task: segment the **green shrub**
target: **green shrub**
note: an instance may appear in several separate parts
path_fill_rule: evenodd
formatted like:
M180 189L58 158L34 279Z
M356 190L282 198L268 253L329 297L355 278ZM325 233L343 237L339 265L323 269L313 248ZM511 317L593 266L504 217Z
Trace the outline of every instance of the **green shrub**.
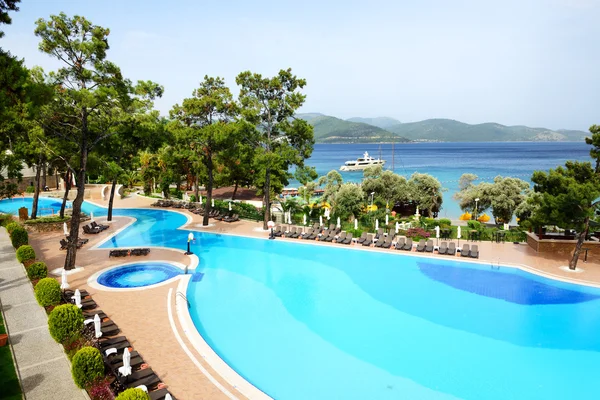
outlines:
M28 186L25 191L27 193L34 193L35 191L35 187L33 186Z
M13 218L11 214L1 214L0 212L0 226L4 226L5 227L9 224L13 222Z
M30 280L38 279L42 279L47 277L47 272L48 272L46 264L43 262L36 262L27 267L27 273Z
M38 303L42 306L47 306L56 305L60 303L61 297L61 292L60 285L55 279L51 278L44 278L39 281L36 285L34 290L36 299Z
M193 193L190 197L190 202L196 202L197 200L195 193L194 195Z
M22 263L29 260L35 260L36 257L34 249L29 245L22 245L17 249L16 253L16 257L18 261Z
M440 226L449 227L453 224L452 223L450 219L439 219L439 224Z
M10 222L5 226L7 231L9 235L12 235L12 232L16 229L21 227L19 223L12 221L14 222Z
M71 369L72 375L76 385L80 388L84 388L100 378L104 378L104 363L100 351L93 347L87 346L82 348L73 356Z
M150 398L148 394L144 391L141 389L135 388L131 388L122 392L117 396L115 400L149 400Z
M50 223L65 222L71 219L70 218L66 216L62 218L59 216L48 216L44 217L39 217L35 219L30 219L24 222L26 225L36 224Z
M75 304L64 304L56 307L51 311L48 320L50 334L57 342L62 343L80 333L83 328L83 323L84 319L82 311Z
M478 232L481 228L481 224L479 221L469 220L467 223L468 227L473 230L478 230Z
M63 342L63 346L66 354L69 360L72 361L73 356L82 348L89 345L88 341L80 334L82 333L77 333Z
M12 232L11 237L11 241L14 248L17 249L22 246L28 244L28 233L25 229L20 226L19 227L14 229Z

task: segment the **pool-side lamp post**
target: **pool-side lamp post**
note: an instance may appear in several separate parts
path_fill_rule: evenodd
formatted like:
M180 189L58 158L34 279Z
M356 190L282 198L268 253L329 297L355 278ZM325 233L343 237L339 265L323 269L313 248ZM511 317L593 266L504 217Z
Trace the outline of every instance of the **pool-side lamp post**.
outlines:
M267 225L270 230L269 239L271 240L275 239L273 228L274 228L275 224L273 221L268 221Z
M475 203L475 220L477 220L478 210L478 201L481 199L477 198L475 200L476 205Z
M194 239L194 237L193 233L190 232L188 236L187 245L187 251L183 254L188 255L194 254L191 252L190 245L191 241L195 240Z

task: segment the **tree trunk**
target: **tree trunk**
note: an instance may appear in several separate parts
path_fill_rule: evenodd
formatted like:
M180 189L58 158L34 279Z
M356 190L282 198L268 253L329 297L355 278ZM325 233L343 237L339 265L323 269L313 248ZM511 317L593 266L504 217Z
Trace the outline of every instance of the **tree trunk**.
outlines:
M213 167L212 158L209 157L206 164L207 168L208 175L208 179L206 189L206 205L202 224L206 227L209 223L209 214L211 210L212 199L213 181Z
M112 221L112 217L113 205L115 191L117 183L117 179L115 177L112 182L111 190L109 199L107 217L107 221Z
M196 176L195 183L195 194L196 200L198 203L199 199L199 180L198 176Z
M270 221L270 171L268 167L267 166L265 173L264 195L265 201L265 211L263 223L263 229L266 230L268 229L268 221Z
M42 170L41 164L42 156L40 155L38 163L36 170L35 184L35 188L32 206L31 219L36 219L37 217L38 206L40 187L40 180L41 168Z
M60 212L60 218L64 218L66 203L71 185L71 173L72 172L68 171L65 174L65 191L62 202Z
M86 175L86 170L88 155L88 110L84 106L82 110L81 121L82 124L81 129L80 158L78 180L76 181L77 193L72 205L72 213L70 230L70 234L68 238L67 252L64 265L64 270L70 270L75 268L77 248L81 214L81 208L84 198Z
M234 190L232 196L232 200L235 200L237 191L238 189L238 182L236 181L234 185Z
M59 176L58 169L55 170L56 186L56 190L59 190L60 189L59 182Z
M589 231L589 222L590 218L586 216L584 223L584 229L579 235L575 250L571 259L569 263L569 269L574 270L576 269L577 264L585 238L586 238Z
M47 165L44 161L42 168L42 176L41 187L44 191L47 185Z

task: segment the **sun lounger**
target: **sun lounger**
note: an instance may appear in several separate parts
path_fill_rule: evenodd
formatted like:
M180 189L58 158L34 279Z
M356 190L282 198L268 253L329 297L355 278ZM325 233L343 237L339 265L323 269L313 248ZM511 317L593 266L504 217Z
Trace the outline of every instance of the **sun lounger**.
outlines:
M343 243L346 238L347 234L348 233L344 231L340 233L340 234L335 240L336 243Z
M468 257L470 254L470 248L469 244L464 244L462 249L461 252L461 257Z
M296 227L296 229L295 233L292 233L291 238L298 238L302 233L302 227Z
M101 310L95 310L91 311L84 311L83 313L84 319L88 319L93 318L96 316L94 315L99 315L99 318L102 319L107 318L107 315Z
M143 359L138 353L134 351L134 352L131 353L130 366L131 366L133 370L139 369L140 366L145 363ZM110 369L116 372L119 368L123 366L122 356L121 355L121 360L116 360L112 363L109 363L108 365Z
M61 239L60 242L60 246L61 244L60 250L64 250L67 248L68 244L67 240L65 239ZM82 247L83 245L83 244L87 243L88 240L86 239L80 239L77 244L77 247L78 249Z
M425 251L426 243L425 239L421 239L418 244L416 250L419 252L423 252Z
M105 230L109 228L109 225L105 225L97 224L96 221L92 221L90 225L92 229L100 229L101 231Z
M164 400L167 394L170 394L172 399L175 400L174 396L168 392L167 388L163 388L153 391L149 391L148 394L150 398L150 400Z
M223 221L226 222L230 223L234 222L239 221L239 216L238 214L234 214L228 217L223 218Z
M471 249L470 250L469 256L472 258L478 258L479 256L479 254L478 245L472 245Z
M90 225L84 225L83 228L84 233L89 234L97 234L101 232L101 229L98 228L94 229L89 226Z
M402 250L405 244L405 238L401 238L396 242L395 247L396 250Z
M314 233L315 229L314 228L310 228L299 237L302 239L306 239Z
M75 291L70 289L66 289L65 291L64 289L64 294L70 298L70 297L75 295ZM82 289L81 291L80 289L80 293L82 300L85 298L90 296L88 292L86 290Z
M100 341L101 350L104 355L105 355L107 350L111 349L115 349L118 351L122 350L127 347L131 347L131 344L126 340L124 341L116 342L116 343L108 345L103 345ZM109 338L109 340L111 339L113 338ZM99 338L102 339L103 337ZM116 337L119 338L121 337Z
M386 238L382 235L381 235L378 240L374 243L374 247L382 247L384 243L385 239Z
M137 371L126 377L119 376L119 380L123 383L124 388L131 388L139 386L144 385L149 388L158 385L159 382L160 384L160 380L151 368L148 368Z
M364 243L364 242L367 238L368 234L367 232L363 232L361 236L360 237L359 239L358 237L357 243L361 244Z
M432 253L434 249L433 241L431 240L426 241L425 252L429 252Z
M450 242L446 254L454 256L456 253L456 246L454 242Z
M332 242L335 237L336 233L335 230L328 230L327 233L328 231L327 235L323 235L320 240L328 242Z
M305 239L310 240L316 240L320 232L320 228L318 226L318 228L313 230L312 234L309 234L311 235L305 237Z
M296 233L297 228L294 226L295 227L290 227L289 231L288 231L283 235L287 238L292 238Z
M367 238L362 244L364 246L370 246L373 242L373 237L370 233L369 235L368 233Z
M391 235L389 235L385 238L383 243L381 247L389 249L391 247L393 240L394 237L393 234Z
M379 240L379 238L383 236L384 230L383 228L379 228L376 233L374 237L374 240Z
M348 245L352 243L353 235L350 231L349 233L347 233L346 237L341 243Z
M447 242L442 242L438 250L438 254L447 254L448 247L447 246Z
M408 238L406 241L405 246L404 244L403 250L408 251L412 251L413 246L413 242L411 238Z

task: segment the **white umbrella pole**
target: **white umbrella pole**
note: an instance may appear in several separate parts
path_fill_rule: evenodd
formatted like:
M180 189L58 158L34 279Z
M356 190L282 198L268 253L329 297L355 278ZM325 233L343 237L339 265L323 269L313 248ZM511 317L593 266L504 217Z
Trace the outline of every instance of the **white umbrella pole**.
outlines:
M378 230L379 228L379 224L378 219L376 219L375 224L375 230Z
M358 221L356 218L354 221L354 229L357 230L358 230Z
M386 227L389 223L389 216L387 213L385 216L385 221Z

